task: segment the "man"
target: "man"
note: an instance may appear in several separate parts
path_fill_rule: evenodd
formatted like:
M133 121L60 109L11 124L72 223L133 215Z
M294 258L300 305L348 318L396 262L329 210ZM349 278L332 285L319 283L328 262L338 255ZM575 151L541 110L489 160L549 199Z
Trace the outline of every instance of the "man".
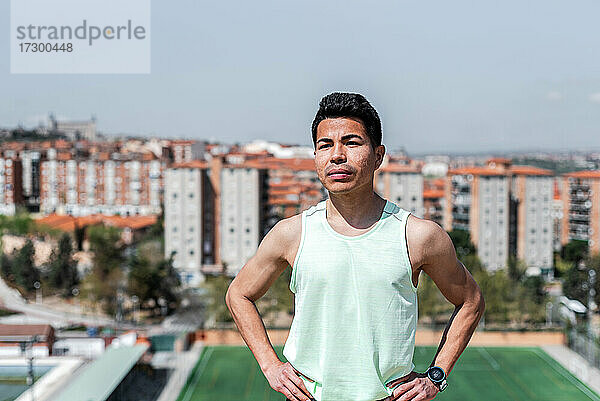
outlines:
M271 387L293 401L315 399L319 401L431 400L448 385L445 379L466 347L483 313L485 306L481 291L466 268L458 261L450 237L436 223L418 218L373 191L374 172L383 162L385 148L381 143L381 123L376 111L362 95L349 93L332 93L322 99L312 127L316 171L330 198L296 216L279 221L263 239L256 252L234 279L226 293L226 302L243 338L253 353ZM424 373L416 373L412 362L417 315L416 287L421 270L429 275L446 298L456 306L430 368ZM289 265L292 269L290 288L295 294L295 315L284 349L285 363L279 360L270 343L262 320L254 304Z

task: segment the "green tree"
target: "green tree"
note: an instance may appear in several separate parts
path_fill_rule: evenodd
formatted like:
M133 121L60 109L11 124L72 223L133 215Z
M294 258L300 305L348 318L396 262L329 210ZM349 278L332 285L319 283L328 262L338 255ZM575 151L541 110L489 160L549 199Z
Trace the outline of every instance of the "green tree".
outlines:
M53 250L50 258L49 267L49 276L50 284L54 287L62 290L63 296L72 296L72 291L79 283L78 273L76 263L73 259L73 250L70 234L64 233L60 238L57 249Z
M24 235L31 234L35 229L35 223L28 213L20 212L13 216L0 215L0 231L5 230L9 233L16 235Z
M40 280L40 275L38 269L35 267L34 262L35 249L31 239L27 239L23 247L17 251L13 261L13 271L15 275L16 284L28 291L35 290L34 283Z
M142 306L150 300L154 301L153 304L157 304L160 298L167 300L168 309L171 311L178 301L178 289L181 285L177 272L173 265L174 254L168 259L163 259L156 263L152 263L148 258L139 256L135 254L129 259L128 291L130 295L136 295L140 300Z
M588 276L588 272L587 269L580 269L578 265L573 265L566 273L564 278L563 285L563 292L566 297L573 299L577 299L585 305L587 305L587 297L588 292L584 286L584 284L587 280Z
M572 240L562 248L561 255L562 259L566 261L578 264L585 259L588 254L588 245L587 241L577 240Z
M525 274L527 269L527 265L522 261L513 256L509 256L507 263L508 275L511 280L516 283L522 282L525 277Z
M121 267L125 261L124 252L125 246L121 240L121 230L115 227L100 225L95 225L87 228L88 238L90 244L90 248L94 255L94 268L103 276L108 275L108 273Z
M3 249L0 244L0 273L5 281L9 283L15 285L16 281L13 269L13 263L12 259L8 255L3 252Z
M595 291L595 295L594 300L597 305L600 305L600 255L598 253L588 257L586 264L587 267L594 270L596 274L594 287Z
M123 288L126 284L126 278L123 270L126 260L124 256L124 252L125 246L121 240L120 234L120 230L115 227L100 225L95 225L87 228L88 238L90 244L90 248L93 253L93 265L91 273L85 278L84 285L83 294L87 296L91 296L100 302L107 313L114 314L117 306L116 294L118 289Z
M288 266L274 282L264 296L259 299L256 304L261 314L261 316L267 320L272 316L270 315L280 312L284 312L290 314L294 314L294 295L289 288L292 268Z
M217 323L226 323L233 322L233 319L229 311L225 302L225 295L229 286L233 279L224 275L220 275L218 276L207 276L204 282L199 286L205 290L204 303L206 307L206 314L207 320L211 320Z
M465 230L453 230L448 233L455 247L457 256L460 261L464 260L466 256L472 255L476 255L476 248L471 240L470 233Z
M485 315L486 323L505 323L510 321L512 317L511 311L519 312L515 304L515 287L504 270L498 270L491 273L484 271L478 272L474 277L481 289L485 300L486 306Z
M555 276L560 277L564 277L567 273L575 264L574 262L567 261L563 259L559 256L557 255L555 262Z

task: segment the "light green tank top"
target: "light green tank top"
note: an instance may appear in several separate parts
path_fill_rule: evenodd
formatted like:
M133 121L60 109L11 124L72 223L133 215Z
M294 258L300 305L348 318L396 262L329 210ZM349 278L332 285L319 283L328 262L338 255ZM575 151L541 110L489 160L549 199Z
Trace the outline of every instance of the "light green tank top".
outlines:
M414 368L413 357L417 315L417 291L412 282L412 272L406 244L406 223L409 213L387 199L381 219L369 231L357 236L345 236L335 231L326 220L326 200L302 212L302 237L292 268L290 288L295 294L295 314L283 353L295 369L315 382L311 382L301 376L307 388L317 401L375 401L391 395L393 391L384 384L410 373Z

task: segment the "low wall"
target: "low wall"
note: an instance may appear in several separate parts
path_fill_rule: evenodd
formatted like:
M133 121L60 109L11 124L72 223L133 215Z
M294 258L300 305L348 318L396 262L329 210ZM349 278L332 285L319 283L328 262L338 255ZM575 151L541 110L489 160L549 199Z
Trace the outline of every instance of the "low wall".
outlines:
M519 331L513 332L476 331L468 344L475 346L533 346L566 344L564 333L560 332L523 332ZM229 329L231 330L200 330L195 333L195 341L203 341L207 345L245 345L245 343L237 330ZM437 346L442 336L442 331L418 330L416 334L416 345L430 345ZM289 330L268 330L268 335L273 345L283 345L287 338Z

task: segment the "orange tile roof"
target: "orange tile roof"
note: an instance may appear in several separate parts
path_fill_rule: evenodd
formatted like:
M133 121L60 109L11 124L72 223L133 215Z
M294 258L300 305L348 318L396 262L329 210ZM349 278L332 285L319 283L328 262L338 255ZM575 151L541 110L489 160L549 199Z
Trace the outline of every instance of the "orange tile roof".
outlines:
M388 165L379 169L379 171L384 172L389 172L410 173L419 173L419 169L413 166L404 165L400 164L388 164Z
M191 145L195 143L197 141L193 140L170 140L169 143L171 145Z
M280 205L287 206L300 205L300 200L296 201L283 198L269 198L268 203L268 204L273 205Z
M74 231L76 227L105 223L105 224L122 228L140 229L154 224L157 219L157 215L143 216L131 216L127 217L119 216L108 216L99 214L87 216L76 217L68 215L62 215L52 214L36 220L36 223L48 226L55 229L68 232Z
M208 163L204 161L200 160L193 160L189 162L187 162L175 163L170 166L170 168L199 168L203 169L204 168L208 168Z
M428 190L424 190L423 193L423 198L426 199L442 198L445 196L444 191L445 190L439 190L432 189Z
M284 158L266 157L258 158L252 161L263 168L272 169L288 169L296 171L315 171L314 159L308 159L292 158L288 159Z
M72 155L69 153L61 152L57 154L56 157L57 160L65 161L70 160L72 159Z
M493 168L483 167L467 167L463 168L455 169L448 171L448 175L472 175L493 176L505 176L506 173Z
M520 175L552 176L554 174L551 170L540 168L532 166L520 165L515 165L510 168L510 170L513 174Z
M600 178L600 170L585 170L583 171L571 172L563 174L563 176L568 177L575 178L592 179L596 179Z

